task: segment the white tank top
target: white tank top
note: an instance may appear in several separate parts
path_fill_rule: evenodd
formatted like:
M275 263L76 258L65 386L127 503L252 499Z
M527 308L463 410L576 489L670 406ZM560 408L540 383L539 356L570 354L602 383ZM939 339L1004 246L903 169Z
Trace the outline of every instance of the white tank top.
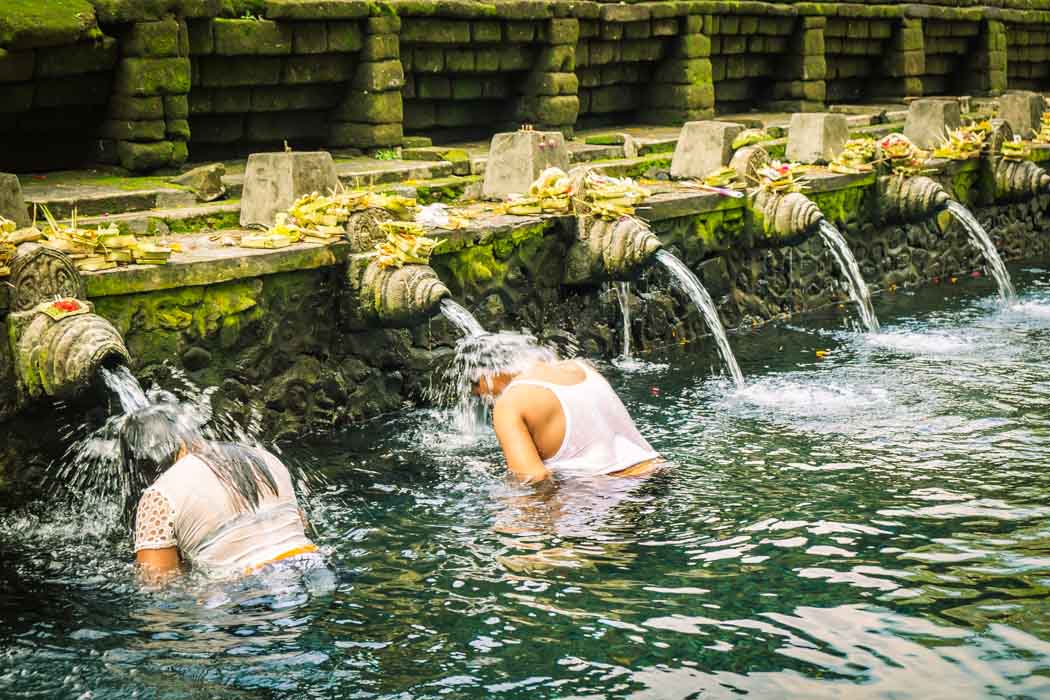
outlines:
M638 430L619 397L605 379L583 362L574 361L585 374L585 379L578 384L564 385L529 379L515 379L507 387L526 385L540 387L551 391L560 402L565 421L565 434L561 445L554 457L544 460L544 464L552 473L577 476L609 474L659 457Z

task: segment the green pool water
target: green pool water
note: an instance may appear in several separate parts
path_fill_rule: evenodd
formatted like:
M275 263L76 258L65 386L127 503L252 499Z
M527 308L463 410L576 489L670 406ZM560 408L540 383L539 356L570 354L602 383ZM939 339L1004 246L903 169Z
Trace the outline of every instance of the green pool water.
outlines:
M710 371L719 361L711 354L674 353L627 371L603 365L645 434L674 465L649 480L566 483L538 490L506 482L497 445L491 434L462 435L448 412L418 410L374 421L341 438L286 447L287 460L326 479L306 500L335 577L275 575L223 586L192 580L163 593L143 593L133 581L127 536L103 513L38 503L0 514L0 696L40 698L731 698L1048 698L1050 686L1050 268L1013 266L1019 304L1001 309L989 280L966 280L875 298L883 333L867 337L853 331L848 308L731 338L750 385L741 391Z

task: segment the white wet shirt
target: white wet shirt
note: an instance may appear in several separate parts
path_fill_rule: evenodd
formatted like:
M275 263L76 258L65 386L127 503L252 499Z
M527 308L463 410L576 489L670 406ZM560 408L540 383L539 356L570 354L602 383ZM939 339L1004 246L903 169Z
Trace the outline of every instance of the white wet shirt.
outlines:
M544 465L554 474L580 476L610 474L660 457L640 433L619 397L606 380L583 362L574 362L585 373L585 380L573 385L564 385L532 379L515 379L507 388L518 385L536 386L550 390L560 402L565 421L565 432L561 446L555 455L544 461Z
M240 508L225 486L200 457L191 454L181 459L157 479L144 493L139 502L135 531L135 551L176 547L192 565L216 574L241 573L300 550L313 550L313 545L305 534L304 525L291 479L286 467L272 454L260 450L278 488L275 495L266 484L260 484L260 502L254 511Z

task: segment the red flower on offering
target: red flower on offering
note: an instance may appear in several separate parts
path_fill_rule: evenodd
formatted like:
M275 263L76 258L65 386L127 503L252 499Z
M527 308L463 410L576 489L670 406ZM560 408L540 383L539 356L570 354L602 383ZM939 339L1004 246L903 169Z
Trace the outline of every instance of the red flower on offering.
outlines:
M66 299L64 300L57 301L52 304L52 308L64 312L73 312L81 310L81 303L72 299Z

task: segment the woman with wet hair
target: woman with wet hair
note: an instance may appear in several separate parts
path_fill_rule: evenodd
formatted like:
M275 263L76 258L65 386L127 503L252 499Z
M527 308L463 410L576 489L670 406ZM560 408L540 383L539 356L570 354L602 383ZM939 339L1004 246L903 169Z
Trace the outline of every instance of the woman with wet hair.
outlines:
M531 344L531 337L512 334L490 334L471 338L468 359L458 371L472 383L471 391L491 405L493 426L511 473L525 483L541 482L551 477L634 477L649 474L665 463L638 430L616 392L591 364L580 360L560 361L550 352Z
M207 440L181 416L176 404L154 403L127 415L119 432L122 459L135 493L147 485L133 508L134 546L137 563L149 579L163 578L188 565L220 577L249 574L276 562L309 562L320 557L316 546L305 536L306 523L287 468L272 454L262 449Z

